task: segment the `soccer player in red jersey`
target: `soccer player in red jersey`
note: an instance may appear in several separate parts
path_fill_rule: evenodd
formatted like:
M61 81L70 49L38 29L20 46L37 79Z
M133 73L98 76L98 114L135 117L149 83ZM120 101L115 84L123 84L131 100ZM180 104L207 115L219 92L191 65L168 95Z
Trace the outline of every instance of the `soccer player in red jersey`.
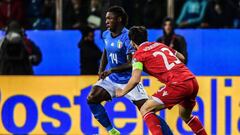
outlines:
M175 105L179 104L179 114L181 118L185 121L195 134L200 135L205 135L207 134L199 119L191 114L194 107L196 103L195 99L197 95L199 87L196 79L194 75L181 61L184 61L184 56L176 51L163 44L155 42L147 42L147 32L145 27L139 26L133 26L129 31L129 37L131 41L132 46L137 50L133 57L133 67L132 76L128 83L124 89L116 89L116 96L120 97L126 94L130 91L140 82L141 78L141 74L143 69L148 73L157 78L161 82L165 84L165 86L152 95L152 97L145 102L140 111L148 127L153 135L162 135L162 131L160 122L155 115L155 111L161 110L166 108L171 109Z

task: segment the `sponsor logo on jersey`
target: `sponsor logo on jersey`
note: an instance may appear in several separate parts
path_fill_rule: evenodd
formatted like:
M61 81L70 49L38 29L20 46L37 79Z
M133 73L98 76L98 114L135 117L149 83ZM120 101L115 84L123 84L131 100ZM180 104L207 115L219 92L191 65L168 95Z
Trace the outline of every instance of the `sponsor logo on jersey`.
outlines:
M162 97L163 96L167 96L168 94L168 92L167 91L163 91Z

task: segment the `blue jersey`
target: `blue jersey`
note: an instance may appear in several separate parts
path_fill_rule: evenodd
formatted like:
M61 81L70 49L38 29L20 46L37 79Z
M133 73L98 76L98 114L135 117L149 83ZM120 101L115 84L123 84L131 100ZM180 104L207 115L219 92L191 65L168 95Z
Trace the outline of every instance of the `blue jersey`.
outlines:
M102 36L105 43L105 48L107 56L108 63L107 67L110 68L112 68L117 67L123 64L127 63L127 55L132 53L136 50L131 46L128 36L128 29L124 28L123 29L121 33L121 34L116 37L113 38L111 35L111 32L108 30L105 31ZM112 81L117 83L124 84L128 82L131 76L131 70L123 72L115 73L110 74L109 77Z

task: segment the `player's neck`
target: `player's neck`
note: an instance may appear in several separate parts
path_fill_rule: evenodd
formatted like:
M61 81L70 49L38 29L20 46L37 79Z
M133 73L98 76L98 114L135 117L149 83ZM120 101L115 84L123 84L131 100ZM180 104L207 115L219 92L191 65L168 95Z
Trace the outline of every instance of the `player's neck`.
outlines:
M124 27L125 26L119 26L121 27L117 27L116 30L111 32L111 36L114 37L116 37L121 34L122 30Z

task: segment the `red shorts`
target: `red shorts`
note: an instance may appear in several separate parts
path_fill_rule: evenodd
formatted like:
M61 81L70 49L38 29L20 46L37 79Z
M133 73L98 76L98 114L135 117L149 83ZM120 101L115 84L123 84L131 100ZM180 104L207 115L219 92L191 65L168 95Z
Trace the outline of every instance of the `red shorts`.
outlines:
M171 109L174 105L179 104L183 107L192 109L195 105L196 103L195 99L197 95L199 87L197 82L196 78L194 78L181 82L173 82L161 88L154 94L152 96L154 100L164 105L165 108Z

